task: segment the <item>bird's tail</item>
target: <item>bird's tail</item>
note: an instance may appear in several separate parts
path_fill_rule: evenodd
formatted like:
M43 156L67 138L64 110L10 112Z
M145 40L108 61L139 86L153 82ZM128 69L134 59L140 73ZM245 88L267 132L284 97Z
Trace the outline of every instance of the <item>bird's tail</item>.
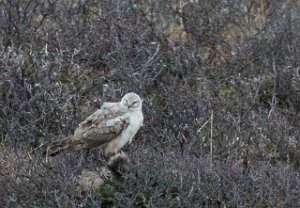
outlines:
M67 149L76 150L81 149L79 148L82 144L83 143L79 140L74 139L74 138L73 134L72 136L69 136L63 139L59 139L54 141L48 146L47 151L47 156L54 156L63 151Z

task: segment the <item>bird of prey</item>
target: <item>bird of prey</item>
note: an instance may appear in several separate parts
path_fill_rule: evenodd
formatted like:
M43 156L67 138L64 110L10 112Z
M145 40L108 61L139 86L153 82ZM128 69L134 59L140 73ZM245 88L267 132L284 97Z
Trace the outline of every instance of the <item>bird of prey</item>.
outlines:
M66 149L71 150L78 150L94 148L102 145L106 145L105 152L105 156L117 153L125 144L130 143L140 128L143 124L142 101L140 97L136 93L130 92L125 95L120 102L106 102L96 111L82 122L80 123L78 128L75 130L74 134L63 139L57 140L50 144L47 149L47 155L54 155Z

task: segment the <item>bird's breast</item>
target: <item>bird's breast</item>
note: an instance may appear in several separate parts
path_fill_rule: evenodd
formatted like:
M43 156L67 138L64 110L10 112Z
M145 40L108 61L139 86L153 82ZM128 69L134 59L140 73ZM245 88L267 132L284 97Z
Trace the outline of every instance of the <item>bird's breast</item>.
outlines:
M130 125L138 127L138 128L142 125L143 121L143 116L144 115L140 114L136 113L138 114L134 114L129 117L129 121L130 121L129 123Z

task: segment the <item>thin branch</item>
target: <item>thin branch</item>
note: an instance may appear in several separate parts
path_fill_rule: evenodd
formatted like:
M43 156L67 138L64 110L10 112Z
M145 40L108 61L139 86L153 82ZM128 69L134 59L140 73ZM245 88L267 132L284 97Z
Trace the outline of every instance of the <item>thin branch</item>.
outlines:
M211 134L210 137L211 135L210 140L210 161L212 166L213 158L213 115L214 117L213 113L214 114L212 110L211 119L210 117L211 123L211 131L210 132Z

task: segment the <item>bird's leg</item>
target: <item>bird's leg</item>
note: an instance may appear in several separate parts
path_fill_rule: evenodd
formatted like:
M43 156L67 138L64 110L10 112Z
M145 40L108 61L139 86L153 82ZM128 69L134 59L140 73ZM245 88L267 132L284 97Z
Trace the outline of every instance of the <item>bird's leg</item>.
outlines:
M112 156L112 154L111 153L107 153L106 150L103 155L106 162L110 161L110 160Z

